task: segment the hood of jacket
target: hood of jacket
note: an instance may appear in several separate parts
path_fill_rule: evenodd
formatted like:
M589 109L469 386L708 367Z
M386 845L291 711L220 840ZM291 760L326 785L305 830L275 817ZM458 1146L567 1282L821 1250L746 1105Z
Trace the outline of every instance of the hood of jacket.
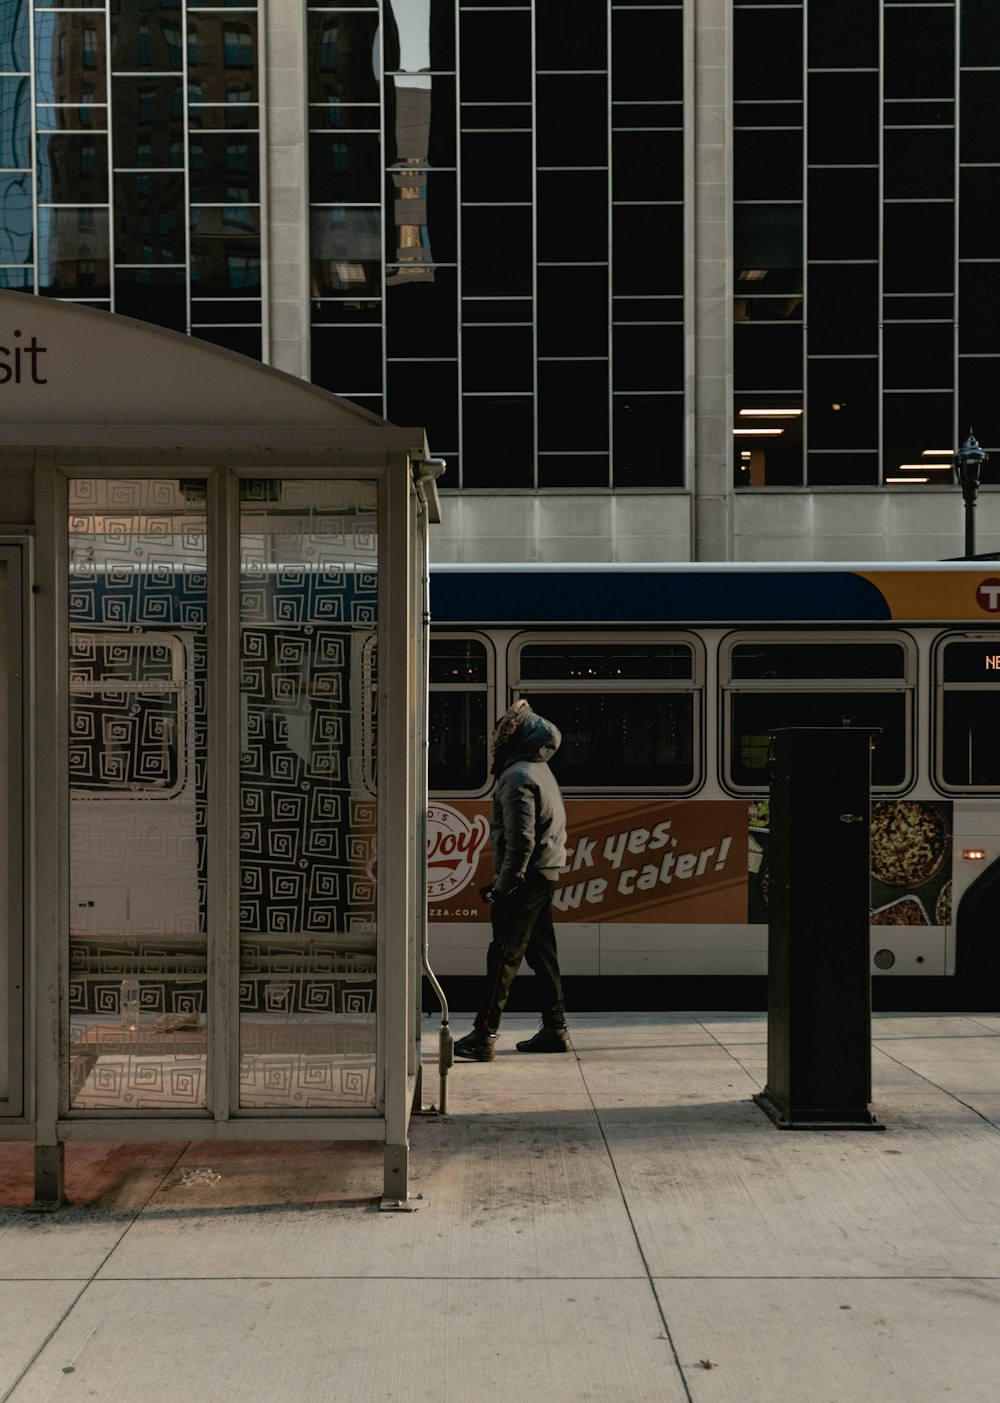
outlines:
M493 773L498 774L515 761L550 761L557 751L561 743L561 733L553 723L529 709L510 737L497 748L494 756Z

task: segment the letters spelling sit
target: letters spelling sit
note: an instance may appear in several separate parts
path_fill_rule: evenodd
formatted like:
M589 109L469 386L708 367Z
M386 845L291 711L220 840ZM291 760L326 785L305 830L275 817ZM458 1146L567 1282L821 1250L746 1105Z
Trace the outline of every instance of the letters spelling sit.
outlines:
M22 383L22 360L30 362L30 377L33 384L42 385L48 383L47 378L39 375L39 357L47 353L47 348L39 345L35 336L25 345L16 345L12 348L0 344L0 385L6 384L13 380L16 385ZM15 330L13 334L14 338L20 338L22 334L20 330Z

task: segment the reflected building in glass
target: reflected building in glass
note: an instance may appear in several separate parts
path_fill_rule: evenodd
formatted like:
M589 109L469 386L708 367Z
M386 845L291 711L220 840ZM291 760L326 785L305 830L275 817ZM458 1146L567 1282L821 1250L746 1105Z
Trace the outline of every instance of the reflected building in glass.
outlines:
M551 0L320 0L263 6L252 0L0 0L0 285L96 305L204 338L304 377L400 424L425 424L433 451L449 463L443 490L460 493L434 544L438 558L644 560L950 554L951 510L929 523L926 495L952 482L951 455L971 425L989 449L1000 351L994 307L1000 253L993 214L1000 161L994 102L1000 83L1000 12L993 0L674 0ZM860 509L842 498L879 492ZM862 519L870 541L849 541Z
M105 308L217 342L260 359L263 353L257 5L215 6L171 0L110 0L106 3L66 4L4 0L0 7L0 95L4 226L0 284Z

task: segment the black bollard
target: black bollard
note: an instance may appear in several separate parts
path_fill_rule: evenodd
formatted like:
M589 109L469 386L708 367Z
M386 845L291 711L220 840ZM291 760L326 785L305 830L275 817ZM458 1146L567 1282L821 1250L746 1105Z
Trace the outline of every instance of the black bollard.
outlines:
M754 1099L781 1129L882 1129L871 1112L871 996L869 928L870 886L870 786L873 731L848 728L790 728L771 732L770 771L768 1042L767 1086Z

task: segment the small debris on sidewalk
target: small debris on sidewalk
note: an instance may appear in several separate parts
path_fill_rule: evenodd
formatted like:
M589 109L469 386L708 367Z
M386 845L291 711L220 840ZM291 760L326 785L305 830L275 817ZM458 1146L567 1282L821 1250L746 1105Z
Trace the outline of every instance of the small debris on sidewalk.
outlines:
M203 1184L212 1185L221 1179L222 1175L209 1167L187 1168L182 1167L180 1171L181 1179L181 1185L185 1187L192 1187Z

